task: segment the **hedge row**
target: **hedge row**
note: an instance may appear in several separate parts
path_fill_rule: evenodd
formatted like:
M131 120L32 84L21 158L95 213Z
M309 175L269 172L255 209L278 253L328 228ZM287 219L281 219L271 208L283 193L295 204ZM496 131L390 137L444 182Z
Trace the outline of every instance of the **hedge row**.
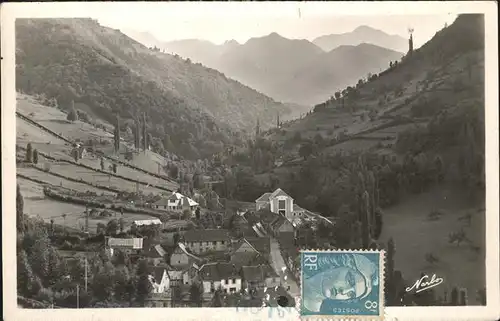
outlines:
M82 179L78 179L66 176L55 172L49 171L49 174L58 177L74 182L83 184L94 187L95 188L102 189L110 192L117 193L117 194L123 192L121 191L107 186L101 185L95 184L95 185ZM30 166L35 169L44 172L48 172L43 169L36 166Z
M166 214L159 213L154 211L143 208L131 207L118 204L108 204L100 202L90 200L75 196L61 194L49 188L44 188L44 194L49 197L60 201L93 207L98 208L104 208L113 210L117 211L121 210L134 213L141 214L145 214L153 216L159 218L164 218Z

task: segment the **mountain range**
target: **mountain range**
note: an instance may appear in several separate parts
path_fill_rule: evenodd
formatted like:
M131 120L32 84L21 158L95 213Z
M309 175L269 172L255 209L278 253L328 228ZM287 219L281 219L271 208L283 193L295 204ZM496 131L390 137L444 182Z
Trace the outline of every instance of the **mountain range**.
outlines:
M201 156L197 153L212 154L240 134L253 130L258 120L263 128L275 124L277 114L285 115L291 113L291 107L276 101L238 82L228 78L220 72L172 55L148 48L115 29L104 27L92 19L16 19L16 90L31 94L43 94L49 98L55 98L61 108L68 108L73 100L75 104L87 106L86 110L94 116L114 124L117 113L124 121L133 123L144 111L147 115L148 131L159 139L169 136L181 155Z
M152 41L150 36L141 36L134 33L129 34L141 43L152 44L169 52L187 58L223 72L230 77L280 101L289 102L305 105L313 105L329 97L337 90L358 79L363 78L369 73L377 72L386 67L390 61L401 58L402 53L389 48L398 48L403 51L405 40L398 36L392 36L373 28L362 26L350 33L319 37L313 41L285 38L274 32L266 36L253 38L241 45L233 39L217 45L205 40L191 39L173 41L158 45L159 41Z

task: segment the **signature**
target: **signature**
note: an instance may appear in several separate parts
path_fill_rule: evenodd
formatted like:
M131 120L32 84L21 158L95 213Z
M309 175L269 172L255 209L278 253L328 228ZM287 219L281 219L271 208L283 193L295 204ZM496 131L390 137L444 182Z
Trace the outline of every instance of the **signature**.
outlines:
M416 290L415 293L418 293L436 286L440 284L444 281L443 278L437 277L436 278L436 274L433 274L429 281L428 275L424 275L413 284L413 286L409 287L406 288L406 292L410 292L414 289Z

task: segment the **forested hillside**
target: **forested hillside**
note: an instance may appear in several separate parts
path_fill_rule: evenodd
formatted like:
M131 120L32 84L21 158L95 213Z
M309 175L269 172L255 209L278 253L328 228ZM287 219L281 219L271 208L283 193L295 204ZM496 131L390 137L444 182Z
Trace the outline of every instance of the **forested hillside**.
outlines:
M134 130L133 121L146 113L148 132L161 139L169 135L174 151L189 157L212 154L222 149L222 145L241 137L244 130L253 129L258 119L262 127L275 123L277 112L285 114L290 111L287 107L235 81L226 78L223 74L186 60L147 48L116 30L100 26L96 21L89 19L17 19L16 24L16 90L31 94L44 94L48 99L55 98L60 109L68 109L72 101L91 116L113 123L117 114Z

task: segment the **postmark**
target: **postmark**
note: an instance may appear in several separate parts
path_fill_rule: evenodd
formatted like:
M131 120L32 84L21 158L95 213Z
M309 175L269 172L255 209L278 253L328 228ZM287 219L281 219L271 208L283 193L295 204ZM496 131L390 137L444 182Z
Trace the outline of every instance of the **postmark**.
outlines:
M302 250L301 255L301 291L300 314L302 318L311 319L317 318L344 319L358 319L367 320L382 319L384 315L384 251L342 250L323 250L319 251L311 250Z

